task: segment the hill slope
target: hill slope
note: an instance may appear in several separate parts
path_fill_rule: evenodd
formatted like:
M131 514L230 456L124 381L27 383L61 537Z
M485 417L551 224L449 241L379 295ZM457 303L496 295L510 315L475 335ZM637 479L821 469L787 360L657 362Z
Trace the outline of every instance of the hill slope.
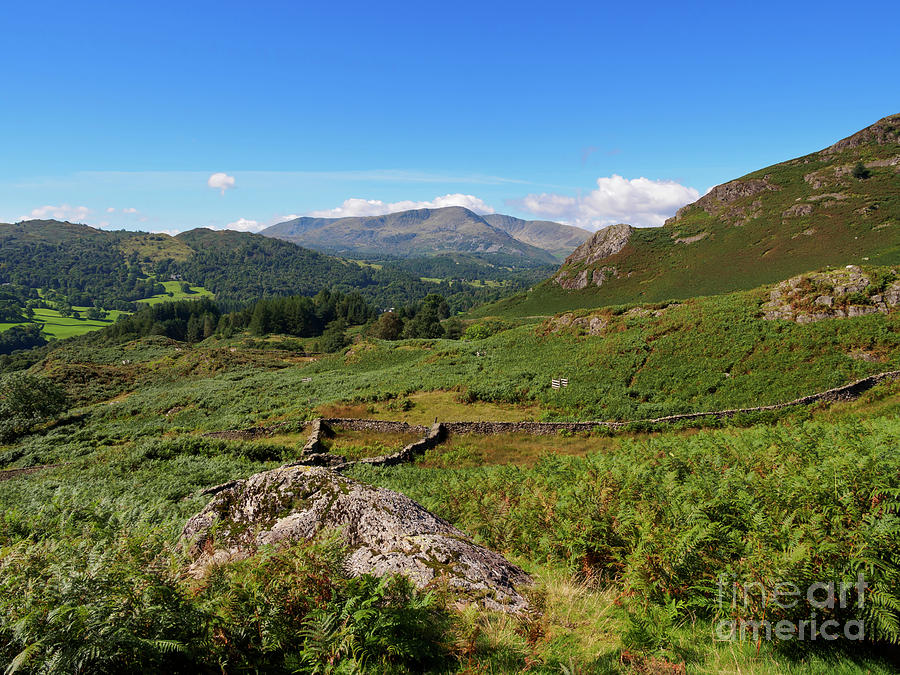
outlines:
M53 309L95 307L128 312L136 310L135 301L176 299L184 282L210 292L228 307L267 296L312 295L325 288L349 293L356 290L377 307L401 307L421 301L429 292L444 295L453 311L459 311L521 291L543 278L553 268L529 263L507 269L496 256L492 265L475 254L456 254L415 259L410 258L383 265L363 265L317 252L274 238L242 232L195 229L173 237L168 234L101 230L78 224L48 220L0 225L0 285L8 284L5 293L17 310L0 321L0 332L25 321L23 313L26 303L40 303L39 288Z
M900 115L893 115L819 152L771 166L712 189L706 196L683 208L662 227L623 230L621 225L602 231L569 257L556 275L527 296L508 300L492 311L514 314L546 314L565 309L641 301L658 301L748 289L823 266L852 264L895 264L900 262ZM603 248L611 237L617 246Z
M529 221L502 214L488 214L481 217L487 222L494 227L502 230L511 236L523 242L551 252L558 257L563 258L568 255L591 236L591 232L580 228L551 221Z
M554 254L508 232L505 227L493 225L488 219L462 207L447 207L434 209L419 209L377 216L340 218L317 218L303 217L277 224L262 231L263 235L293 242L303 246L341 255L363 257L382 257L386 255L405 257L451 253L503 254L538 263L554 262ZM530 231L528 220L512 227L519 231ZM536 227L532 240L546 242L548 238L539 234Z

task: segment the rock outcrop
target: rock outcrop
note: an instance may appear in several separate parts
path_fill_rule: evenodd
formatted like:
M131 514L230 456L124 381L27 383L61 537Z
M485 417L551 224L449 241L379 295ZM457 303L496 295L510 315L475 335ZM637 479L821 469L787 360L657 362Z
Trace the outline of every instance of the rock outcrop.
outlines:
M740 200L769 192L778 191L780 187L770 182L767 175L764 179L741 179L732 181L716 186L698 200L679 209L675 216L666 220L665 226L673 226L680 222L686 215L698 208L710 214L735 225L743 226L762 213L762 201L758 199L748 204L738 205L734 203Z
M590 285L600 286L609 278L617 276L617 270L612 265L594 269L592 266L620 252L628 244L634 229L628 224L615 224L597 231L585 242L576 249L565 261L559 272L554 277L554 281L562 287L569 290L582 289ZM585 268L576 271L574 267Z
M864 145L873 144L883 145L896 144L900 145L900 114L895 114L884 118L854 134L837 142L819 153L826 156Z
M826 319L850 318L878 313L888 313L900 305L900 275L895 268L888 277L879 279L876 286L871 274L854 265L849 265L842 269L797 276L778 284L769 292L769 300L762 305L763 317L770 320L779 319L792 321L803 324Z
M409 577L419 588L444 586L464 603L476 602L490 609L516 613L526 610L529 605L517 589L531 583L530 576L497 553L475 544L461 531L402 494L366 485L322 467L286 466L237 481L220 490L202 511L188 520L182 532L182 541L194 561L189 570L195 576L202 576L209 566L252 556L261 545L283 545L309 539L324 529L338 529L348 548L347 570L351 575L400 573Z

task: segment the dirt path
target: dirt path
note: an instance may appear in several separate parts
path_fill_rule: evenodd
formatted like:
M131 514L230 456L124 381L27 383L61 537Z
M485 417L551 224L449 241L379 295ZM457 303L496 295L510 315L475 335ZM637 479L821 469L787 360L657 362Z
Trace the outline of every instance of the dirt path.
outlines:
M63 465L58 463L56 464L38 465L29 467L0 470L0 482L20 476L36 473L42 470L55 468Z

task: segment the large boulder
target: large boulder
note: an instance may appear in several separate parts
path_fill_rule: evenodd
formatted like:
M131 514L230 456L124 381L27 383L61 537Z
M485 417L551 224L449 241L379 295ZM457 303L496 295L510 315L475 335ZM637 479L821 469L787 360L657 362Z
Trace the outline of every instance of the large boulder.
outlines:
M209 566L253 555L259 547L308 540L323 529L338 529L348 548L347 570L352 576L368 573L379 575L398 573L408 576L419 588L445 586L463 602L477 602L488 608L516 613L529 607L517 588L531 583L530 576L497 553L475 544L462 532L402 494L355 481L323 467L286 466L226 484L200 513L187 520L181 538L194 562L188 571L200 578Z

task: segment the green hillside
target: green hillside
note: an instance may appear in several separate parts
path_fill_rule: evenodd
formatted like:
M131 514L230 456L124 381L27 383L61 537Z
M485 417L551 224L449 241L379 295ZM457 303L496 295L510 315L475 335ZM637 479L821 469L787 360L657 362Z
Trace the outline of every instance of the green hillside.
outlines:
M554 277L527 293L481 311L485 314L541 315L569 309L632 302L654 302L747 289L828 265L865 264L897 264L900 260L900 114L886 118L824 150L763 169L717 187L667 221L662 228L634 228L624 245L613 253L590 261L591 240L572 255Z
M493 327L482 340L381 340L363 337L346 351L290 368L253 367L256 352L239 337L215 336L195 347L177 350L174 342L147 361L139 356L141 344L114 348L103 332L49 352L41 369L67 386L66 373L101 368L122 390L110 390L108 382L96 384L104 397L131 391L129 415L146 416L149 423L157 410L179 407L178 424L208 430L246 426L285 416L307 416L319 405L361 405L360 414L371 404L387 415L392 414L378 402L408 398L422 405L410 414L428 419L436 405L443 419L468 418L482 406L524 406L525 418L552 420L637 420L672 414L774 404L846 383L872 373L900 369L900 316L897 303L878 312L876 301L853 299L871 313L851 318L834 318L807 323L765 318L771 292L769 288L649 306L626 306L561 315L543 322ZM866 268L867 293L900 286L896 270ZM215 376L172 380L166 372L202 360ZM79 379L71 394L90 401L90 391ZM570 379L567 389L552 390L549 381L556 376ZM444 394L415 398L416 392L440 392ZM239 367L239 382L227 373ZM799 296L790 300L799 307L806 302ZM846 301L837 296L832 311ZM134 362L122 367L123 358Z
M343 571L344 550L332 540L319 539L222 565L201 581L184 574L185 555L176 542L185 520L206 505L215 486L298 460L307 435L302 421L323 413L426 422L433 420L627 419L786 401L870 374L900 368L900 280L897 269L867 267L820 273L775 286L677 302L566 313L538 323L492 324L493 335L476 340L377 340L364 337L333 356L307 356L277 336L217 335L193 344L158 336L122 341L112 328L48 348L29 371L31 386L60 387L69 395L69 411L43 412L36 419L6 414L0 426L0 660L26 659L34 668L121 659L171 672L291 671L298 657L318 664L332 649L344 664L363 657L391 672L697 672L890 673L898 614L897 515L900 466L896 451L900 382L886 382L853 401L710 421L557 436L455 435L410 465L349 469L353 478L403 492L531 573L533 613L515 617L472 607L460 611L447 588L420 593L388 580L349 579ZM717 605L716 579L780 580L805 588L820 580L854 580L860 568L866 573L866 641L799 653L769 641L718 642L714 626L733 609ZM329 446L353 458L381 454L410 440L409 435L339 431ZM799 314L825 293L833 316L807 322L767 318L773 298ZM202 435L206 432L281 424L265 438L239 441ZM803 619L805 603L794 613L739 606L740 618ZM13 405L19 375L0 381L0 405ZM381 636L343 653L346 633ZM552 390L549 377L569 377L569 388Z
M417 303L431 292L445 296L455 312L520 291L544 276L548 268L530 264L522 268L515 266L522 256L496 253L489 262L475 253L388 261L377 265L363 265L316 252L282 240L243 232L197 229L176 235L104 230L58 221L27 221L15 224L0 224L0 284L13 291L11 298L22 311L30 300L47 311L66 311L66 307L95 307L110 311L133 312L142 304L210 295L229 305L249 303L266 296L314 295L325 288L360 293L379 308L400 307ZM75 321L71 330L47 334L74 334L102 325ZM0 330L26 321L15 317L0 322ZM50 299L42 307L39 301L39 291ZM182 293L182 284L194 287L192 292Z

